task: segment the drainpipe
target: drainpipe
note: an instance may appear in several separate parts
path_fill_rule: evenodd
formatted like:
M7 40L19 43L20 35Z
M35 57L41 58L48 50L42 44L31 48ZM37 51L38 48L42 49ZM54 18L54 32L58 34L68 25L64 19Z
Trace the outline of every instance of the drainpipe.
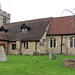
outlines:
M62 53L62 37L64 36L61 36L61 55Z
M35 44L35 51L37 51L37 41Z

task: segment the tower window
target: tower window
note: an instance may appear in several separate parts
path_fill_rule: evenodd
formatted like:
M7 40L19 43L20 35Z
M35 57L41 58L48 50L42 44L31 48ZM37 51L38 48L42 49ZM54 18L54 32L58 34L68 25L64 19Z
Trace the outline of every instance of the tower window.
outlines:
M3 18L3 23L6 24L7 19L5 18Z

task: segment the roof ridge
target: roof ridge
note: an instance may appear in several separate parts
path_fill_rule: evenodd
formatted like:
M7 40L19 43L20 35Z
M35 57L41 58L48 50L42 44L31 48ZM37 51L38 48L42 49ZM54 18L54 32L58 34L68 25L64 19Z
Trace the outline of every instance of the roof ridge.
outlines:
M53 17L53 19L62 18L73 17L75 16L75 15L71 15L69 16L65 16L57 17Z
M47 19L51 19L53 17L50 17L46 18L41 18L30 20L21 21L15 22L4 24L4 26L10 24L21 23L33 22L37 22L42 20L45 21Z

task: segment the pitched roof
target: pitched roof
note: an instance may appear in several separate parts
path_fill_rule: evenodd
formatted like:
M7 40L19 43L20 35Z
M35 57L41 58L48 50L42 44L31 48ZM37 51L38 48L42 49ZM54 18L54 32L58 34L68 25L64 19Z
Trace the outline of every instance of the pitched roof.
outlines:
M19 40L24 41L36 41L40 40L44 33L47 26L50 21L51 18L45 18L43 19L39 19L26 21L18 22L6 24L4 25L8 30L8 32L7 32L9 35L7 37L8 40L11 41L15 41L19 39ZM31 31L29 31L25 33L26 32L21 32L21 26L25 23L28 27L29 25L31 29L29 30Z
M62 34L60 35L65 34L75 34L75 16L65 16L67 17L63 17L53 18L50 26L48 31L47 35L55 35Z
M9 34L8 33L0 32L0 40L8 40L8 36Z

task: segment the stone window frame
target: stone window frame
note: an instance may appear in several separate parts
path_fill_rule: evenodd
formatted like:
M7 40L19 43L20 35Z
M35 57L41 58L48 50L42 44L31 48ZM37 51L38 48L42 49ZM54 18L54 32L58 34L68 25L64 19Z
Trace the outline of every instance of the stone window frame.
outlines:
M43 39L43 48L47 47L46 46L46 39Z
M12 44L12 50L16 50L16 44ZM14 48L14 46L15 46L15 47Z
M69 38L69 47L71 48L75 48L75 36L73 36ZM72 47L71 44L71 39L72 41Z
M56 44L57 44L56 38L55 37L51 37L50 39L49 37L49 48L54 48L58 47L57 46ZM51 39L52 41L52 47L51 46ZM54 44L54 39L55 41L55 47Z
M6 18L3 18L3 23L6 24L7 20Z
M24 42L24 48L27 49L28 49L28 42Z

